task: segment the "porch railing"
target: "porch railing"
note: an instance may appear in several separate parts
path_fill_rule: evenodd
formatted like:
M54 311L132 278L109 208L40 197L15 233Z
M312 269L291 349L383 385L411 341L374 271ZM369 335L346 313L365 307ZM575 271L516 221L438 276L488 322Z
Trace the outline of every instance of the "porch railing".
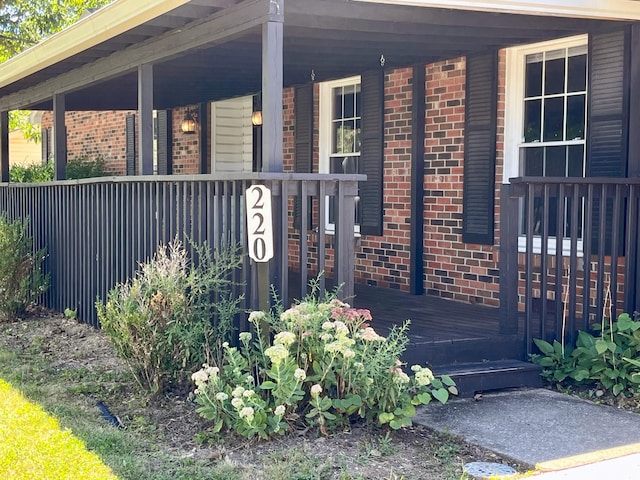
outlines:
M528 354L531 350L533 338L574 340L578 329L589 330L594 324L614 318L624 311L631 313L638 307L640 298L638 222L640 194L640 179L521 177L501 187L500 235L501 327L506 332L524 328Z
M45 273L50 274L50 287L42 299L44 305L61 311L66 308L77 309L80 320L94 325L98 323L94 306L97 298L105 299L107 293L116 283L125 281L133 275L139 264L149 258L160 243L167 243L177 237L189 248L189 239L200 244L204 239L214 248L225 242L241 244L244 252L243 267L234 274L239 286L236 293L245 295L243 308L258 308L257 267L246 255L245 191L251 184L263 184L271 188L274 225L274 257L269 264L269 276L280 298L287 301L289 297L289 267L299 271L300 292L305 293L308 278L306 257L310 248L314 249L316 271L327 271L325 215L327 202L333 197L338 211L333 240L333 277L338 284L344 284L340 294L345 297L353 295L354 215L358 181L367 178L362 175L249 173L240 175L156 176L114 177L35 184L0 184L0 212L6 212L11 219L28 219L35 249L46 248ZM311 207L315 210L318 221L313 235L299 234L293 229L294 205L299 209L298 232L308 232ZM297 251L301 265L291 265L289 252L292 248Z

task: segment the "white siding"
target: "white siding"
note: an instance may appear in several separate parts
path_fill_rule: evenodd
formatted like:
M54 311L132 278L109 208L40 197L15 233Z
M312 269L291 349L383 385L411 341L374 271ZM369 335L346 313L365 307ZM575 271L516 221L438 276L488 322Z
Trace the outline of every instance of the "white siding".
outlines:
M212 173L231 172L251 172L253 155L253 129L251 121L252 107L252 97L248 96L212 103L212 169Z

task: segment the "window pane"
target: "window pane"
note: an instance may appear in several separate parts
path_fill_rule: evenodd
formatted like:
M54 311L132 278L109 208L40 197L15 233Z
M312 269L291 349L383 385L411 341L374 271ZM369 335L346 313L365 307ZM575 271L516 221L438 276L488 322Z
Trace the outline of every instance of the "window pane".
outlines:
M332 124L334 129L333 136L333 144L332 153L342 153L342 147L344 142L343 139L343 132L344 130L342 122L338 121Z
M587 54L569 57L568 62L568 84L567 91L569 92L586 91L586 81L587 59Z
M584 176L584 145L572 145L568 147L568 165L567 176L572 177L580 177Z
M355 100L356 102L355 93L355 85L349 85L344 87L344 103L343 118L353 118L355 115Z
M525 102L525 111L524 134L525 142L531 142L540 141L541 137L541 100L529 100Z
M560 141L564 140L563 135L564 102L563 96L558 98L550 98L545 100L544 125L544 136L543 134L544 141Z
M562 177L566 176L566 146L559 146L557 147L547 147L545 151L545 176L554 177Z
M546 56L547 60L545 66L545 83L544 94L546 95L559 94L565 92L565 57L564 59L565 49L548 52Z
M584 139L585 119L585 115L586 95L575 95L567 98L567 104L566 139L569 140Z
M525 154L523 171L525 176L543 176L543 155L544 147L537 147L535 148L525 148L524 150Z
M343 118L343 104L342 87L338 87L333 89L334 95L334 104L333 119L339 119Z
M533 55L527 55L526 59L525 74L525 97L540 96L542 93L542 54L535 54Z

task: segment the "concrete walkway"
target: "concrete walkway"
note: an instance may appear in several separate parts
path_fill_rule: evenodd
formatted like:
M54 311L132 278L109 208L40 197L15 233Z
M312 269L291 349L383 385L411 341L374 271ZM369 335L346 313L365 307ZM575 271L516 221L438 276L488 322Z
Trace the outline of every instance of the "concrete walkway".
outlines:
M485 394L479 402L472 399L455 399L444 405L435 402L420 410L414 421L439 431L463 438L471 443L485 447L528 468L554 472L539 476L546 480L575 479L614 479L619 480L640 478L640 415L587 401L544 389L519 389Z

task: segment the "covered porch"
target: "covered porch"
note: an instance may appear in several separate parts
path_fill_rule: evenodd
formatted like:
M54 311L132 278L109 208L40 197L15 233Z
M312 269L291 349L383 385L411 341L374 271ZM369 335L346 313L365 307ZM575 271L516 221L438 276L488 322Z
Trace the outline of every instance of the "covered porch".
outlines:
M343 295L371 312L380 326L412 319L410 356L437 365L507 359L525 359L533 333L534 302L513 287L513 283L530 287L535 261L523 262L517 241L526 233L519 226L522 191L498 191L496 138L503 134L496 117L483 115L500 101L497 88L498 53L502 48L583 34L604 38L624 28L633 39L633 71L637 74L638 31L630 22L640 17L637 3L619 0L622 10L602 11L592 5L574 16L576 5L543 1L539 10L485 4L472 9L463 2L299 0L147 0L119 0L0 68L0 208L15 218L29 217L37 247L47 246L52 285L44 303L60 310L76 305L84 322L94 320L93 302L114 284L125 280L158 243L178 236L217 243L226 236L246 246L243 191L251 184L268 184L274 196L276 258L270 262L269 278L283 298L295 298L312 275L328 269L333 280L345 284ZM137 130L130 147L135 162L129 176L81 181L64 181L67 152L67 111L135 111ZM318 146L317 84L351 76L362 76L362 142L358 174L319 173L322 159ZM262 99L261 171L236 175L212 175L208 103L258 93ZM56 182L40 186L8 184L7 112L14 109L52 110ZM199 162L194 176L154 175L154 113L185 107L198 111ZM448 100L461 109L454 158L448 145L434 144L441 132L433 133L440 102L449 109ZM425 66L439 62L446 71L480 74L480 81L455 80L464 98L446 99L446 85L433 86ZM238 278L245 281L247 308L256 308L257 266L248 260ZM437 265L464 250L467 271L448 272ZM454 213L443 220L432 207L440 197L449 198ZM453 293L447 286L459 279L475 283L475 293ZM400 92L393 91L388 78L397 71L410 76ZM178 154L161 141L156 152L169 162ZM441 187L453 176L460 185L458 192ZM295 102L284 106L283 90L295 91ZM353 213L357 200L362 209L357 232ZM406 106L403 118L395 118L394 103ZM455 254L437 244L440 240L455 244ZM369 268L391 272L371 279ZM297 135L285 148L282 136ZM396 290L379 288L384 283L400 286ZM405 270L394 268L397 260L403 258ZM366 130L373 128L383 133L369 137ZM439 240L439 227L451 229ZM484 289L491 292L481 299L477 292ZM472 95L492 101L469 101ZM398 272L404 283L390 280ZM543 315L551 312L541 301ZM300 114L304 100L307 116Z

